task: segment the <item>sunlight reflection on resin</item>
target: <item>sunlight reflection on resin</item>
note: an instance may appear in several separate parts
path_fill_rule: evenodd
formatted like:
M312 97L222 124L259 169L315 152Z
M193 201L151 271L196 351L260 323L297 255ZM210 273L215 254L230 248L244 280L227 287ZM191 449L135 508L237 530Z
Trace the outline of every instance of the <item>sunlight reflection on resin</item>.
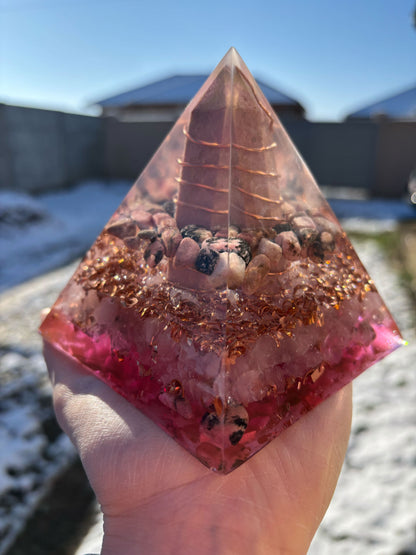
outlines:
M231 49L198 92L95 242L40 328L45 339L76 359L145 414L208 467L225 474L236 468L308 411L403 343L396 325L324 197L269 104L236 51Z

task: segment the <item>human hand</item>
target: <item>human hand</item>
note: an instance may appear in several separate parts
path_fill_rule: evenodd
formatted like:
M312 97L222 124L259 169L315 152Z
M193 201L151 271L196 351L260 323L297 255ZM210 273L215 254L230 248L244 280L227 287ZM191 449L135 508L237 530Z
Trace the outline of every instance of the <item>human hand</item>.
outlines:
M120 396L74 361L46 343L44 352L54 389L54 403L57 419L76 447L104 515L104 537L102 555L207 555L258 555L305 554L331 500L346 451L351 423L352 385L347 386L307 414L239 468L227 475L216 474L206 468L151 421Z

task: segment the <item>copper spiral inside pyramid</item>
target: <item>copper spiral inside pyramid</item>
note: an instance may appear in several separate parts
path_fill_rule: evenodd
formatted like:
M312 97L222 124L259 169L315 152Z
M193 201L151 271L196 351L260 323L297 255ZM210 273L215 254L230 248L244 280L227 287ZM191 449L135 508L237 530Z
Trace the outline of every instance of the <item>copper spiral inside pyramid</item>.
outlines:
M400 333L350 243L284 129L236 51L232 48L196 95L79 266L41 327L42 336L76 359L153 420L208 467L226 473L240 465L300 417L402 343Z

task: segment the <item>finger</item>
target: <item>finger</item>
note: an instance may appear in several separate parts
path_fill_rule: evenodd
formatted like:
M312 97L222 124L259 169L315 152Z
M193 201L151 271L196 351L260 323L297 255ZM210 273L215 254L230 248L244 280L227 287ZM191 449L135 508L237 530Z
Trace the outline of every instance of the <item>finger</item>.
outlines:
M156 494L166 488L189 482L210 472L142 413L75 361L49 344L45 344L44 352L54 387L53 395L55 412L62 428L69 436L79 452L94 489L101 491L105 485L106 499L121 501L123 489L136 492L135 502L151 494Z

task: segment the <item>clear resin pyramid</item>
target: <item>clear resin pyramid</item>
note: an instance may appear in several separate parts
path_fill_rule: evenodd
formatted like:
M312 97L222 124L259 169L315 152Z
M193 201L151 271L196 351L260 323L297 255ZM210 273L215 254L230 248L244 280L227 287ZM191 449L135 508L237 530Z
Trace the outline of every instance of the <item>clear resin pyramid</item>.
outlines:
M208 467L224 473L235 469L299 418L363 371L402 344L400 333L358 257L293 144L237 52L231 49L195 96L87 254L40 328L44 338L77 360L154 421Z

